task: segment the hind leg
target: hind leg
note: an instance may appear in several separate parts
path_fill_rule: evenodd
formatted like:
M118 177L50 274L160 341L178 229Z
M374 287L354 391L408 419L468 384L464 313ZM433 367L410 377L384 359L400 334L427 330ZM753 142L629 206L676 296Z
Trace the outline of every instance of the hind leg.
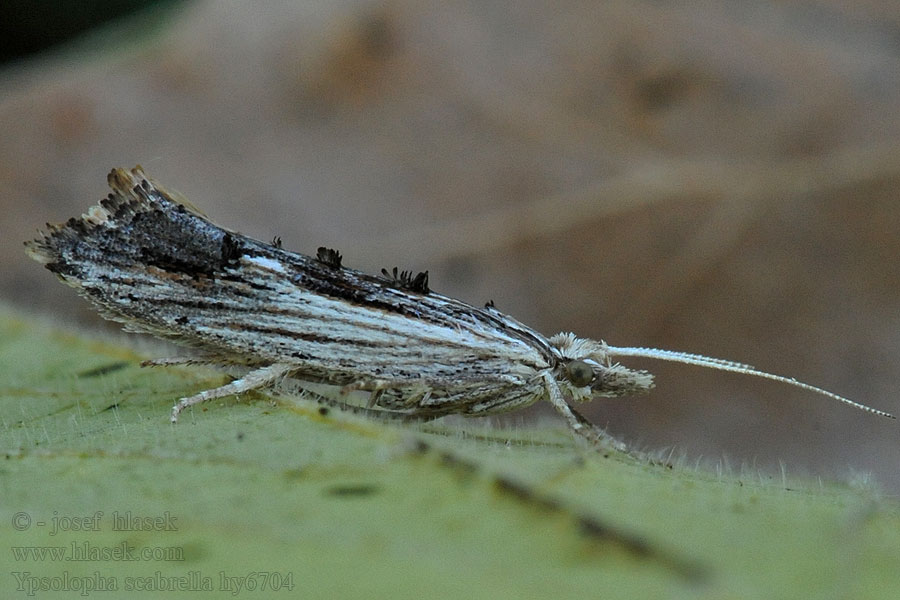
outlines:
M276 363L272 365L253 370L242 377L220 387L200 392L192 396L180 399L172 408L171 423L176 423L181 412L188 407L217 398L240 394L255 389L267 386L296 369L296 365Z

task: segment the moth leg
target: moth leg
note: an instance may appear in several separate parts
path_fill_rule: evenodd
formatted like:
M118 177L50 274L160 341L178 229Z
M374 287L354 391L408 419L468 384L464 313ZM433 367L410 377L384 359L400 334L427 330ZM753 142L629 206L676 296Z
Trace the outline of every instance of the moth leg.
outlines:
M355 391L362 391L381 392L394 389L405 389L416 388L421 389L421 394L424 395L434 389L439 389L453 384L452 380L436 379L419 380L412 382L405 380L372 379L353 382L340 388L340 394L343 396Z
M366 407L368 409L374 409L379 399L383 394L383 389L379 390L375 390L371 391Z
M422 391L411 395L403 401L406 405L411 406L421 402L423 403L428 401L432 394L432 389L423 389ZM366 406L369 409L373 409L377 406L380 399L386 390L391 389L391 387L381 387L371 391Z
M403 412L397 412L393 411L359 406L324 396L320 396L317 402L354 414L364 415L365 417L388 422L400 422L405 423L416 422L423 423L431 421L446 415L447 414L442 412L436 413L424 413L420 414Z
M179 414L186 408L210 400L227 396L240 394L247 391L268 385L296 369L296 365L281 363L271 365L251 371L242 377L220 387L200 392L192 396L180 399L172 408L171 423L177 422Z
M570 406L568 407L574 415L585 428L591 430L595 436L600 437L599 444L630 455L639 458L640 454L628 448L627 444L612 435L602 428L592 423L575 409Z
M372 380L364 382L360 381L343 386L340 391L340 396L345 396L355 391L369 391L370 395L366 404L366 409L374 412L379 400L385 391L397 388L397 385L388 380ZM420 396L416 394L412 397L416 399ZM345 403L341 403L348 407L349 405Z
M145 360L140 363L140 367L154 367L161 366L182 365L201 364L199 363L211 362L201 358L193 357L167 357L169 358L164 358Z
M600 428L594 425L574 409L566 402L556 381L550 373L546 373L543 377L550 402L566 420L571 430L593 445L611 449L630 454L626 444L618 440Z
M342 396L347 395L355 391L365 391L378 392L394 388L398 386L389 380L385 380L373 379L374 380L363 381L359 381L345 385L341 388L340 393Z
M359 381L343 386L340 391L340 396L345 396L354 391L370 391L370 395L365 409L351 404L329 399L330 403L357 413L361 413L385 420L398 420L404 422L427 422L459 411L434 409L411 412L397 412L385 409L381 410L376 408L379 399L386 390L410 387L407 381L398 382L380 379L377 380ZM406 403L411 405L418 402L425 401L432 396L432 388L423 385L421 392L412 394Z

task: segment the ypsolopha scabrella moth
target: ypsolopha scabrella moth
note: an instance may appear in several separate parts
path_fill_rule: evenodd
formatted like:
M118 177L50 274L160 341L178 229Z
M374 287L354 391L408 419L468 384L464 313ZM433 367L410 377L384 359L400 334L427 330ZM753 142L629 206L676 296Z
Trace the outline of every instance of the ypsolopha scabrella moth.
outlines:
M647 357L761 377L803 388L877 415L893 416L817 387L731 361L662 349L617 347L564 332L548 338L488 305L481 308L435 293L428 287L428 274L391 271L375 277L343 266L340 253L320 247L315 258L283 250L279 240L270 245L219 227L150 180L139 166L131 170L114 169L107 178L113 192L81 217L49 228L39 239L26 242L27 252L96 305L105 317L124 323L127 330L147 333L188 345L201 352L199 358L161 360L153 364L170 364L192 360L247 366L248 374L227 384L177 401L172 411L173 423L187 406L269 385L285 377L340 386L343 393L358 390L370 391L369 410L423 420L454 414L481 416L517 409L547 399L566 420L573 431L598 445L622 450L626 447L586 420L570 405L597 398L645 392L654 387L652 374L630 369L614 361L617 357Z

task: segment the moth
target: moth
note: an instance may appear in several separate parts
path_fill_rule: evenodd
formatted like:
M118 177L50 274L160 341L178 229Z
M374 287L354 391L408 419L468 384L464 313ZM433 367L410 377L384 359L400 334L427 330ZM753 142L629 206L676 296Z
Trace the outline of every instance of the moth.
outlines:
M648 392L654 385L651 373L627 368L614 360L621 357L646 357L762 377L815 392L876 415L894 416L817 387L733 361L662 349L614 346L563 332L548 338L496 309L492 302L479 308L430 290L427 274L393 270L373 276L343 266L340 252L320 247L315 258L284 250L277 239L270 245L218 226L146 176L140 166L130 170L114 169L107 178L112 192L80 218L48 227L38 239L26 242L28 254L93 303L104 317L123 323L127 331L147 333L195 348L200 358L151 360L153 365L202 361L247 367L247 374L222 386L180 399L172 408L172 423L187 408L212 399L241 393L276 383L283 378L340 386L342 396L357 390L369 392L368 410L407 419L428 420L447 415L482 416L514 410L545 399L562 415L574 433L599 446L625 450L626 446L581 416L572 405L598 398Z

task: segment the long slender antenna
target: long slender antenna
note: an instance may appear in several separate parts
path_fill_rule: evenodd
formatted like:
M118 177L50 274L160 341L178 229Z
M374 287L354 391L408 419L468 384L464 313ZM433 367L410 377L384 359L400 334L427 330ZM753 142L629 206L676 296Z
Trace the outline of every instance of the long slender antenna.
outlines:
M604 350L611 356L620 356L643 357L687 364L743 374L773 380L826 396L866 412L885 417L896 419L893 414L858 403L847 398L815 386L801 382L796 379L761 371L749 365L727 360L682 352L651 348L633 347L621 347L605 346Z

